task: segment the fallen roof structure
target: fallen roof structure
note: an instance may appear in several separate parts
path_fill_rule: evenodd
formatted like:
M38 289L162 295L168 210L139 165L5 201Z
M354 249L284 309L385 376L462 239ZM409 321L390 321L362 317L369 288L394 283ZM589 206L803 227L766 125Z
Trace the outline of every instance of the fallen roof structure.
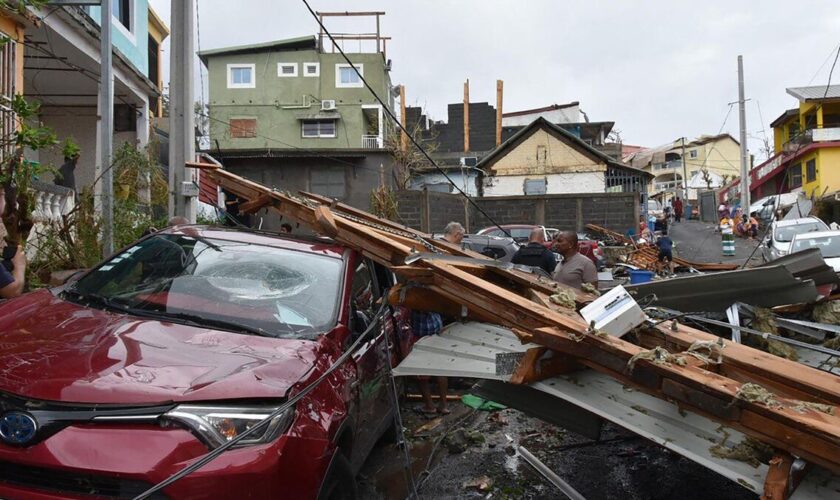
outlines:
M406 265L406 259L418 251L486 258L419 232L325 198L303 193L300 198L276 191L223 170L215 165L189 165L197 167L224 189L248 201L239 210L250 211L271 208L392 269L408 286L389 295L389 299L415 309L457 312L456 317L476 319L511 328L520 342L535 344L518 361L511 381L519 383L533 383L584 366L661 400L663 404L692 412L744 433L776 448L781 467L770 469L772 474L782 473L782 485L787 489L794 456L840 475L840 416L834 415L834 407L840 404L840 378L679 324L659 324L633 331L637 344L590 329L572 306L585 303L592 298L579 292L571 295L574 301L558 300L570 307L555 304L555 297L572 293L566 287L526 273L477 264L423 258ZM542 357L551 350L554 356L548 361Z
M606 375L589 370L568 375L556 376L522 388L538 391L588 412L567 412L563 406L533 408L526 402L519 402L509 396L510 391L518 387L507 383L507 391L498 385L490 385L491 391L481 395L499 395L509 398L504 403L586 434L591 438L599 417L665 447L757 493L763 493L765 478L770 468L763 464L755 468L746 462L725 458L715 452L716 446L725 443L733 447L747 437L732 428L724 428L711 419L681 411L679 406L631 389ZM513 376L509 373L498 373L499 357L514 353L523 354L538 345L521 343L511 331L494 325L474 323L456 323L446 327L441 335L421 338L415 345L411 353L393 372L397 375L425 375L476 378L508 383ZM801 484L792 499L822 499L832 497L840 487L840 478L824 470L816 470Z

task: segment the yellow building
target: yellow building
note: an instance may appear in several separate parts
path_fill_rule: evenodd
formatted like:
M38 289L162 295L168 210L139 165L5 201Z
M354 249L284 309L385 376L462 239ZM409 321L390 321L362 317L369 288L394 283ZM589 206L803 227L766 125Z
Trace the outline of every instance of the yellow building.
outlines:
M149 34L148 53L148 75L150 80L156 85L159 90L163 91L163 62L161 48L162 43L170 34L169 28L164 23L150 5L148 9ZM149 103L155 117L160 117L163 115L162 97L159 97Z
M35 18L27 13L22 14L14 10L0 8L0 37L4 41L0 45L0 125L2 137L9 137L17 127L11 107L15 94L23 94L24 79L23 75L24 59L24 35L26 26L38 22ZM0 153L0 158L5 157L6 150Z
M840 85L833 85L828 88L823 86L788 88L787 93L799 100L799 107L788 110L771 123L774 133L774 156L751 170L750 188L753 199L784 192L802 192L809 197L833 201L840 192Z

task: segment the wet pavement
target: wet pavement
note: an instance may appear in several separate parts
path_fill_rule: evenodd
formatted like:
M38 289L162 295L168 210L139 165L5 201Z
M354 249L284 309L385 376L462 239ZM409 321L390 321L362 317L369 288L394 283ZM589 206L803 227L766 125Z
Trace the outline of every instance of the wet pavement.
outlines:
M424 499L458 498L543 499L563 498L559 491L516 453L513 444L523 446L588 499L627 499L632 500L663 499L697 500L711 498L741 500L755 500L757 495L678 455L612 425L605 425L597 442L510 409L493 412L477 411L453 401L451 415L430 420L416 414L412 409L416 404L409 403L402 412L411 448L412 471L418 485L418 497ZM358 477L360 499L400 499L408 497L403 454L394 444L380 443L372 453Z
M675 256L694 262L715 263L729 262L743 264L758 245L759 241L746 238L735 237L735 256L722 256L721 234L716 231L716 224L691 220L669 225L670 236L676 244L674 250ZM750 265L762 264L761 251L757 250L750 261Z

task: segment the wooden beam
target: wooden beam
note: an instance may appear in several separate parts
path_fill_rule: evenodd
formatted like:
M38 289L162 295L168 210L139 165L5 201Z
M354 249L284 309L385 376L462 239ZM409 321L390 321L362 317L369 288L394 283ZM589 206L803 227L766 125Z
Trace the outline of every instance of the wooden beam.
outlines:
M406 102L405 85L400 85L400 122L402 129L400 133L401 135L401 150L405 153L408 149L408 136L406 132L407 128L406 127L407 120L406 113Z
M496 147L500 146L502 142L503 107L503 80L497 80L496 91Z
M464 152L470 152L470 128L469 105L469 79L467 79L464 84L463 111L464 143Z

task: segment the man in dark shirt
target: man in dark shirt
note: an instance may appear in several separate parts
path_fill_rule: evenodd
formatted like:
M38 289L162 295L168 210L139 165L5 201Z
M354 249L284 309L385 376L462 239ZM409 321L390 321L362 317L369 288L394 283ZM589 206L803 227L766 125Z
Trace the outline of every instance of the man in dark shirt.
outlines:
M557 264L556 258L553 252L545 247L544 231L542 227L537 227L531 231L528 244L517 251L511 259L511 263L526 265L540 268L550 275L554 270Z
M673 255L672 254L673 242L665 231L657 241L657 247L659 248L658 259L660 267L666 263L667 263L669 270L669 274L673 275L674 273Z
M23 290L25 278L26 258L22 247L18 246L14 256L10 259L12 270L8 271L5 265L0 266L0 298L6 299L20 296Z

